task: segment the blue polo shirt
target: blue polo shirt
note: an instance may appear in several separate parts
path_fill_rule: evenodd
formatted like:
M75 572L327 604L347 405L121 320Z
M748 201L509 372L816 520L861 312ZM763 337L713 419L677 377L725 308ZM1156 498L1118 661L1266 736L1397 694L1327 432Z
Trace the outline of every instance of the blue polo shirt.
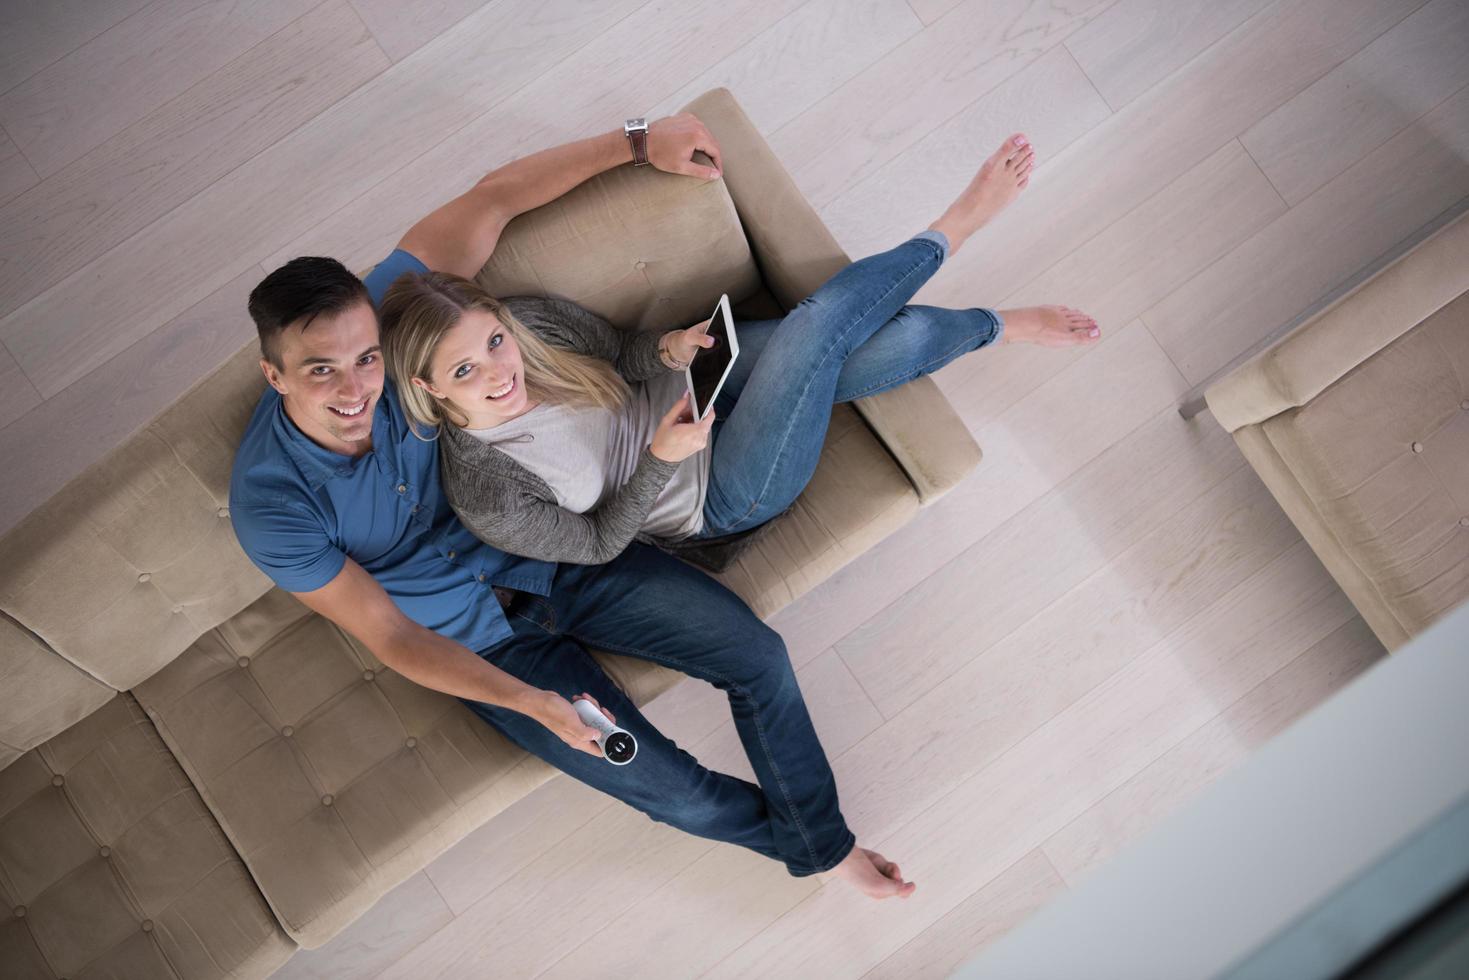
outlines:
M370 573L409 618L479 652L512 635L492 588L498 586L548 595L556 565L508 555L479 541L457 520L440 487L438 441L425 441L413 433L391 381L387 380L374 411L371 451L357 459L328 451L303 435L286 414L279 394L268 386L254 412L235 457L230 486L230 515L235 532L248 557L280 587L293 592L310 592L329 583L340 572L349 556ZM364 280L375 305L398 275L427 268L411 254L397 250Z

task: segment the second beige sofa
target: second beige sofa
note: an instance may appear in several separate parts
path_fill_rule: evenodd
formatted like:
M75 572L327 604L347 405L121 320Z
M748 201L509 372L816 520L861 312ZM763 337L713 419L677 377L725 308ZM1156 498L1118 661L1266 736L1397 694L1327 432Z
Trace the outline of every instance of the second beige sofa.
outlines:
M1388 651L1394 650L1469 597L1469 214L1465 214L1206 391L1207 404Z

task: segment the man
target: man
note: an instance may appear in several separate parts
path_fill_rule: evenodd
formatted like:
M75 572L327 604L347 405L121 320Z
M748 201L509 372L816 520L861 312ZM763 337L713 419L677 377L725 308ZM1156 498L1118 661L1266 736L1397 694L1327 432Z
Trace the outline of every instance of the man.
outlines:
M412 432L383 369L374 306L399 274L432 270L472 277L487 260L510 219L560 196L597 173L634 161L706 181L720 176L719 147L698 119L684 114L546 150L492 171L465 194L420 220L363 283L332 259L298 258L267 277L251 294L250 311L260 333L263 371L269 383L237 452L231 484L231 518L244 550L277 584L354 636L387 666L416 683L457 696L508 738L568 773L675 827L709 838L740 844L785 863L794 876L830 871L876 898L913 893L894 864L857 846L838 809L835 781L812 727L783 643L738 598L711 579L654 549L636 545L605 566L558 565L505 555L475 539L455 518L440 490L437 445ZM705 769L652 726L587 653L587 645L672 666L724 689L760 785ZM639 752L632 765L609 766L569 698L587 698L638 739ZM713 168L692 161L695 151L707 153Z

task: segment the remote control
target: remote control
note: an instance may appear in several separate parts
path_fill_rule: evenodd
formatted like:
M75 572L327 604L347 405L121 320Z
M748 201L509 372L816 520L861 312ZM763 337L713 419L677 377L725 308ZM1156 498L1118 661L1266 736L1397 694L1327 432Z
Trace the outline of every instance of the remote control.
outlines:
M616 726L589 700L582 699L573 702L578 715L585 724L598 730L599 734L597 742L607 761L615 765L625 765L633 759L637 750L636 740L631 734Z

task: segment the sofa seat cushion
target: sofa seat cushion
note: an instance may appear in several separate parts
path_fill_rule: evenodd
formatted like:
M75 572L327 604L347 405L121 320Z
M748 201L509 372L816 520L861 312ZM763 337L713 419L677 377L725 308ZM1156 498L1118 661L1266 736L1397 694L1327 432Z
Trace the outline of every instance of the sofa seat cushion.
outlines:
M1287 411L1263 423L1263 430L1337 540L1408 634L1414 635L1469 596L1469 295L1467 291L1337 381L1301 408Z
M210 633L134 691L250 870L287 932L306 948L317 947L456 841L554 774L554 770L507 741L454 698L417 685L386 669L365 648L281 590L274 590ZM677 675L645 665L618 664L612 675L638 700L646 701L673 683Z
M119 694L66 731L26 753L0 773L0 972L7 978L106 977L191 978L268 975L289 957L295 946L280 929L253 880L133 697Z
M812 480L789 513L784 515L729 568L715 577L742 597L761 618L767 619L916 516L920 503L911 481L850 405L835 406L821 458Z

